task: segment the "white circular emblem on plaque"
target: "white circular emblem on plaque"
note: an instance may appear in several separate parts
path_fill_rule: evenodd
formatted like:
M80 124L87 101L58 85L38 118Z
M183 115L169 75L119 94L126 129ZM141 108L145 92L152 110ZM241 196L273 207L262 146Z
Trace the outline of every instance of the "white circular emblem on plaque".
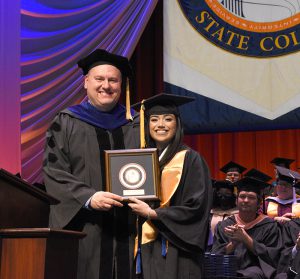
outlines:
M121 184L125 187L129 189L136 189L140 187L145 183L146 177L146 173L144 169L141 165L134 163L129 163L131 164L124 165L121 169L119 173L119 180Z

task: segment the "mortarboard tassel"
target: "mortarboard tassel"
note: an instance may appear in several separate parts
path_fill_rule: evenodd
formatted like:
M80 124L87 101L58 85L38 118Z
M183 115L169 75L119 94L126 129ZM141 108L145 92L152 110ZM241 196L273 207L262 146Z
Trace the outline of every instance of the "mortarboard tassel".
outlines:
M126 84L126 119L131 121L133 120L130 109L130 87L129 80L127 77Z
M146 147L145 134L145 121L144 112L145 108L144 105L144 101L143 99L141 103L140 114L140 148L144 148Z

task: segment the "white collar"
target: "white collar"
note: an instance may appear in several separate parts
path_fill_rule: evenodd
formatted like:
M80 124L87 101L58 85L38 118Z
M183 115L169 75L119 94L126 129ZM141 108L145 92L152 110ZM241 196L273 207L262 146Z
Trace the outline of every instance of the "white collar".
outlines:
M167 150L169 146L169 144L162 152L159 156L159 161L161 161Z

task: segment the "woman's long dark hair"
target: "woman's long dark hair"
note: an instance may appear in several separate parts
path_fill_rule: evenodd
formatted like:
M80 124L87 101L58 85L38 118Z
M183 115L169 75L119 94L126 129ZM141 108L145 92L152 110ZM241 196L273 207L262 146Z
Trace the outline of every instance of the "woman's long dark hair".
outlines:
M182 145L183 135L183 128L181 122L180 116L179 115L175 115L176 121L176 131L175 135L169 144L168 148L165 154L160 162L159 163L161 171L165 165L169 162L180 149ZM145 118L145 130L147 146L150 147L156 147L155 141L151 138L149 129L150 115L148 117L148 114Z

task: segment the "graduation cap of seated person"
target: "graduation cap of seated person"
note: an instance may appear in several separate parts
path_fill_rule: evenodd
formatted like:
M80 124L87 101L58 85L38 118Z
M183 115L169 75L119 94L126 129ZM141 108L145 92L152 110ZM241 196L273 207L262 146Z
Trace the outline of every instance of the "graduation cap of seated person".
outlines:
M221 168L220 167L220 171L221 171L226 174L227 172L231 172L235 171L241 174L246 170L246 168L235 162L231 161L230 161Z
M226 180L215 180L213 183L213 187L217 190L221 188L231 189L229 190L234 191L234 183L230 182L232 181Z
M87 56L78 61L78 66L83 70L83 75L87 75L89 71L94 67L101 65L110 65L114 66L119 69L122 75L122 79L126 81L126 118L132 120L132 117L130 113L130 89L129 91L130 86L129 82L133 77L133 71L129 62L128 58L117 54L111 53L103 49L96 49L91 53Z
M264 181L251 177L245 177L234 183L237 186L238 192L245 191L250 192L254 192L259 195L261 195L264 189L270 186L270 184Z
M293 186L300 180L300 175L298 172L290 170L290 169L278 166L276 166L277 174L278 172L278 178L276 178L280 181L284 181L288 183Z
M171 94L162 93L151 97L133 105L132 104L132 108L140 110L140 136L141 138L140 147L144 149L146 145L145 140L145 135L144 116L168 114L173 114L178 117L179 111L178 107L182 105L186 104L195 100L195 98L186 96L182 96Z
M275 164L273 165L283 167L288 169L290 168L290 164L296 160L287 158L280 157L276 157L269 162L273 164Z
M254 168L251 169L243 175L245 176L243 177L251 177L262 181L267 182L272 179L272 177Z

